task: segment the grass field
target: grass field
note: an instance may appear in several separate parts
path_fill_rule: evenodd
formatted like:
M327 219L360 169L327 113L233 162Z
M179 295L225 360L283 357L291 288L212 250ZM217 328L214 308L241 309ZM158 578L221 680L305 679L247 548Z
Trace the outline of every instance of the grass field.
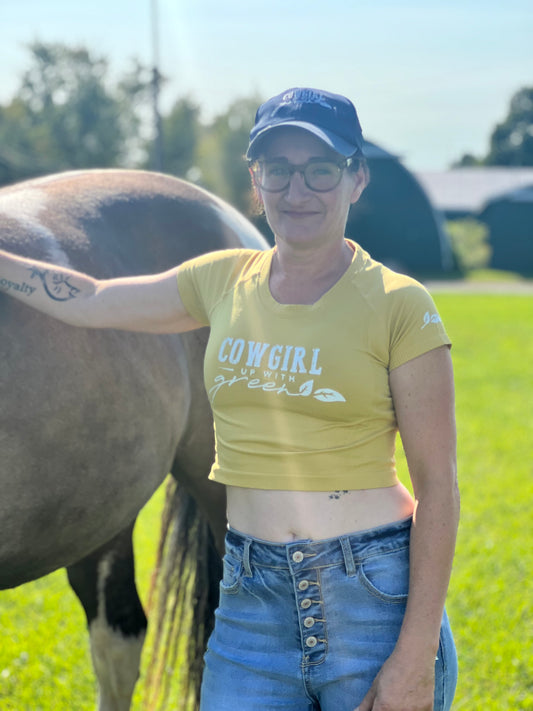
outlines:
M533 473L532 441L533 429L533 296L438 293L434 296L454 344L453 353L456 373L460 484L462 493L462 518L448 605L460 659L460 677L453 711L533 711L533 538L532 533ZM67 585L65 573L61 571L12 591L0 592L0 710L11 711L93 711L95 688L88 651L84 615ZM141 596L145 599L159 526L161 490L143 511L136 529L137 575ZM137 711L142 709L140 689L133 705ZM401 475L405 478L405 461L399 456Z

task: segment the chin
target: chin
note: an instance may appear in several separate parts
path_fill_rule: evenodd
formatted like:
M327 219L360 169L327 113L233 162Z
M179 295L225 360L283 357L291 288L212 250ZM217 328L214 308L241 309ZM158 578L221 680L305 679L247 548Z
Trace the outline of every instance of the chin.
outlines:
M292 225L288 226L279 224L278 229L273 229L273 231L282 241L289 243L321 243L324 239L323 231L315 225Z
M325 241L324 237L317 234L313 234L305 230L298 233L292 232L290 233L276 232L276 239L287 244L296 246L299 245L303 246L307 245L311 246L312 245L321 244Z

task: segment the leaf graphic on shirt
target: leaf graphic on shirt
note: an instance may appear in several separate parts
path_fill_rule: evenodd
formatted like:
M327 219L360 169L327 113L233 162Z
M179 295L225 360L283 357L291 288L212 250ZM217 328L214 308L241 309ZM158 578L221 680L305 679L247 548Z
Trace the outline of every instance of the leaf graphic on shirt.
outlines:
M327 388L322 388L315 391L314 396L316 399L325 402L346 402L345 398L338 392L334 390Z
M309 380L302 384L299 389L299 394L302 396L308 396L312 394L314 381L313 380Z

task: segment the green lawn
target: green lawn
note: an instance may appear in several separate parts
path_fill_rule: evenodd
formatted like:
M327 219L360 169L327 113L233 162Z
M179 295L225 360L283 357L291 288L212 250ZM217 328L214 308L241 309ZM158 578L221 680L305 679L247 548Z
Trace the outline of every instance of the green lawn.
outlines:
M531 454L533 422L533 296L508 295L489 296L445 293L434 296L454 344L453 353L456 373L460 484L462 493L462 519L448 605L460 659L460 677L454 710L482 711L533 710L533 614L533 546L531 505L533 501L533 459ZM10 711L94 710L95 687L90 664L83 613L67 584L63 570L47 578L0 594L0 709ZM143 511L136 532L138 583L145 600L159 526L161 491ZM136 710L142 709L140 692L133 703ZM402 479L406 473L401 453L399 457Z
M530 611L533 598L533 538L531 531L533 492L533 458L531 452L533 440L533 296L438 295L437 302L452 338L457 390L458 449L462 512L457 552L448 605L457 640L461 675L454 709L494 711L533 709L533 618Z

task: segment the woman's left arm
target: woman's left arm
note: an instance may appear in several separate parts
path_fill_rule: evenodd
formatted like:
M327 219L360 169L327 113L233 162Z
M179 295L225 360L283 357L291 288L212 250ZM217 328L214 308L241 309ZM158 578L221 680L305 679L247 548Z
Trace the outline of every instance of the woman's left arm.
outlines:
M453 559L459 516L459 497L456 472L456 441L453 374L449 348L444 345L400 366L390 372L390 385L399 428L413 486L415 502L410 549L410 584L406 612L395 650L378 675L371 689L356 711L433 711L435 657L438 650L440 628Z

